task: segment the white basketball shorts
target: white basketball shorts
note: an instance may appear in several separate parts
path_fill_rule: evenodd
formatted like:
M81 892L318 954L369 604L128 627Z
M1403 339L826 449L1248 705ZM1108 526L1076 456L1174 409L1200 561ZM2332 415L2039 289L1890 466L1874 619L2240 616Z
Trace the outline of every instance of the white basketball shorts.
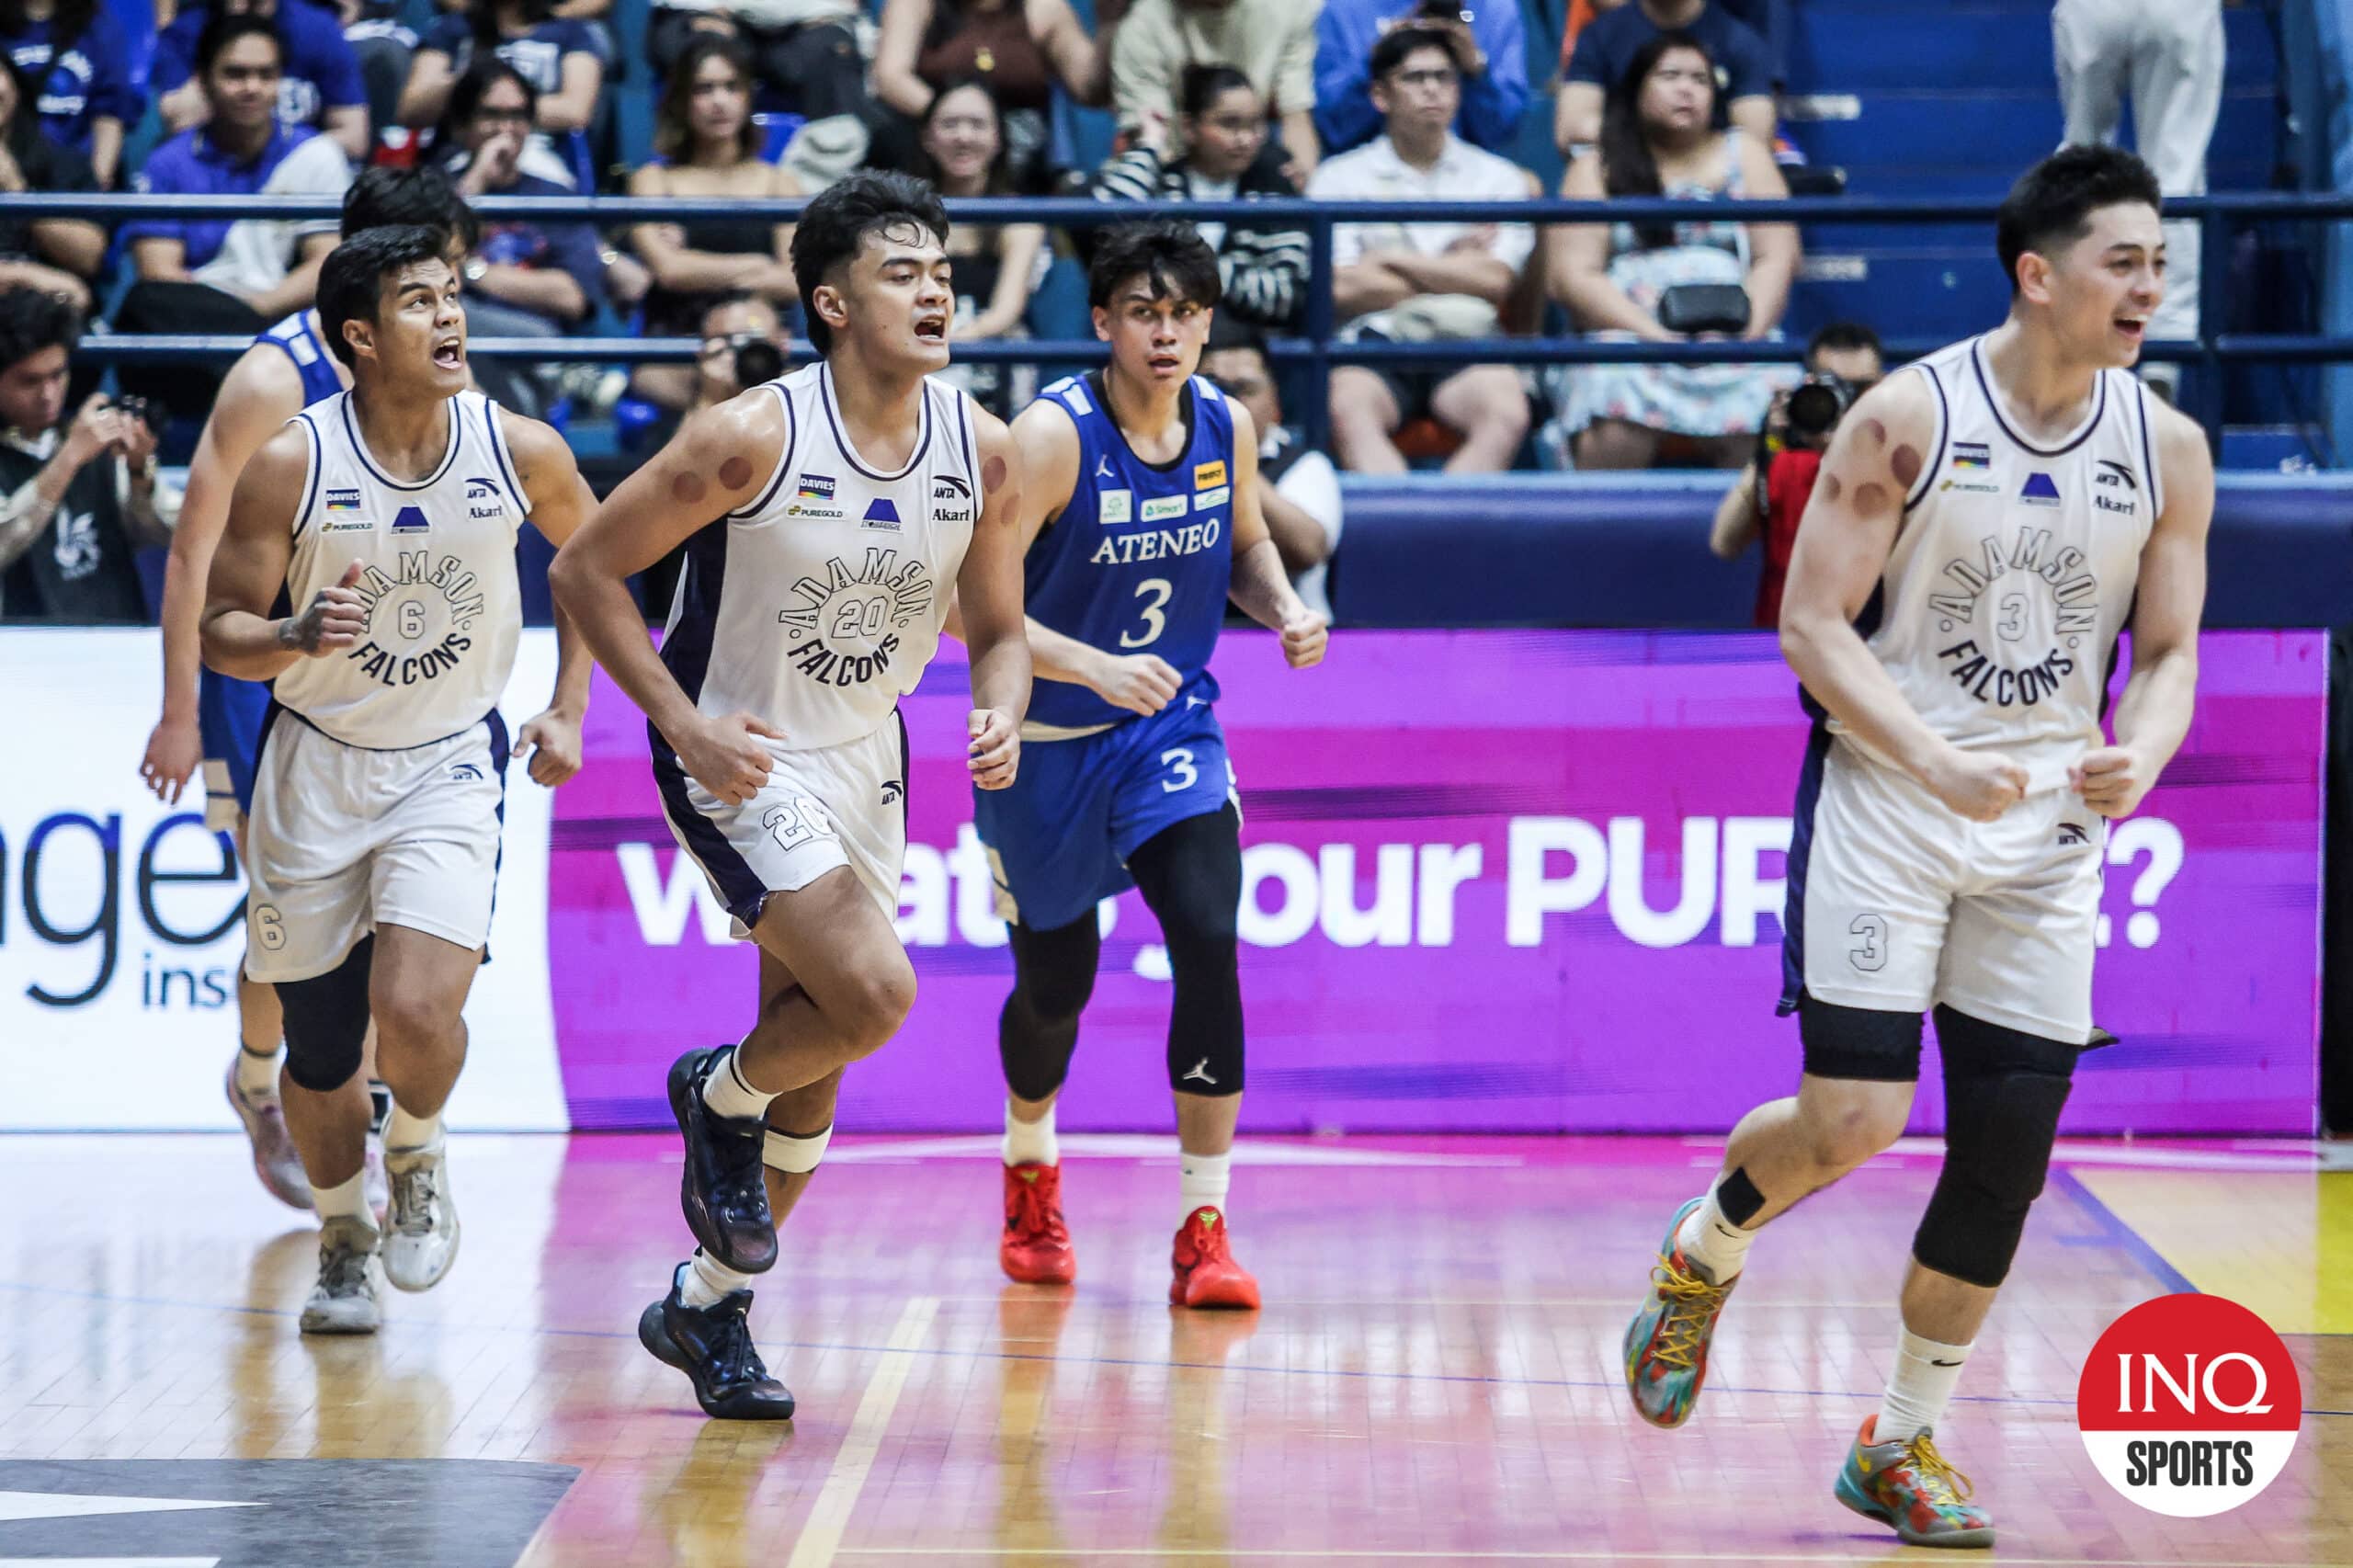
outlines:
M382 924L411 927L468 949L482 949L488 938L499 854L507 734L496 712L460 733L413 749L376 750L347 745L278 709L264 732L248 830L247 975L274 983L313 978L336 969L358 943Z
M1991 823L1972 823L1954 813L1911 777L1866 756L1844 739L1817 733L1802 778L1787 876L1793 920L1785 935L1785 1011L1803 994L1837 1006L1919 1013L1941 1003L1972 1017L2052 1040L2081 1045L2090 1034L2092 973L2105 859L2106 821L2063 787L2034 793Z
M907 749L904 722L894 719L863 738L824 749L773 750L769 780L751 801L736 806L722 802L684 771L673 751L653 732L654 771L665 818L682 850L694 859L732 917L731 933L747 940L770 893L799 892L835 868L848 867L891 920L897 916L906 840Z

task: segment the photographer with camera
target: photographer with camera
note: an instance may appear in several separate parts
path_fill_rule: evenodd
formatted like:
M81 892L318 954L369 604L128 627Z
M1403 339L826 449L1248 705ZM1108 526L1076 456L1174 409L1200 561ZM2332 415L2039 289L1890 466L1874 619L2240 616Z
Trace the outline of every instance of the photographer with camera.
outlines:
M1818 474L1824 452L1847 408L1885 373L1880 339L1870 326L1842 321L1823 327L1809 340L1805 378L1798 386L1777 397L1756 438L1756 454L1719 504L1711 533L1711 549L1720 559L1734 560L1761 536L1765 553L1756 608L1756 624L1766 629L1778 626L1782 588L1800 523Z
M70 352L82 332L81 317L69 304L40 290L20 287L0 291L0 619L75 623L144 623L148 618L134 556L137 548L165 543L178 509L179 494L158 483L155 433L143 403L94 395L68 420L65 409Z

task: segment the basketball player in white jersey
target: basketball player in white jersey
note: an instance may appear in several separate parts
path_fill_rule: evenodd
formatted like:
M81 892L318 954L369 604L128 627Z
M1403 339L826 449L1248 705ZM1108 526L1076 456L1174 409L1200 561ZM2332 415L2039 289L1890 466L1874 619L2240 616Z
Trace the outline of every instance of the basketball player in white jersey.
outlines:
M493 902L508 744L496 704L512 667L522 619L514 538L527 517L556 543L569 538L593 502L566 446L547 426L510 415L466 387L464 313L442 230L411 226L371 230L342 244L323 264L317 302L324 341L352 372L353 387L305 410L244 464L213 562L201 634L206 663L223 675L274 682L248 824L248 974L276 987L286 1024L285 1110L322 1221L320 1275L301 1318L304 1332L369 1333L380 1325L381 1281L416 1291L437 1283L453 1261L460 1234L449 1185L440 1114L467 1053L461 1008L485 947ZM575 767L591 666L562 621L555 701L517 737L562 757L550 780ZM378 1067L394 1100L385 1140L392 1195L386 1238L367 1210L361 1170L369 1102L358 1070L369 1017L378 1026Z
M2005 324L1884 379L1841 422L1798 538L1780 619L1782 645L1815 713L1788 863L1783 1011L1799 1014L1804 1068L1797 1096L1756 1108L1735 1127L1717 1182L1676 1214L1623 1351L1637 1412L1665 1427L1688 1418L1705 1374L1711 1336L1757 1227L1890 1145L1904 1131L1918 1075L1923 1012L1934 1008L1947 1103L1947 1159L1911 1248L1893 1379L1852 1446L1834 1494L1915 1545L1990 1546L1994 1525L1933 1437L2040 1189L2077 1055L2087 1040L2107 819L2132 812L2184 739L2192 716L2213 472L2200 427L2146 392L2131 372L2165 289L2158 184L2131 153L2091 146L2054 153L2018 180L2000 210L1997 248L2015 291ZM2133 665L2106 739L2101 723L2120 633L2130 626Z
M320 338L316 310L304 310L274 324L232 366L202 429L191 463L179 525L174 530L161 599L164 702L141 764L142 778L168 806L202 768L206 826L235 835L241 858L245 808L250 800L252 753L267 703L267 687L199 672L199 627L211 560L226 521L232 491L247 459L302 409L350 385L350 374ZM310 1208L309 1186L284 1122L279 1090L281 1026L273 989L242 974L238 983L240 1046L228 1076L227 1097L247 1133L255 1167L266 1189L293 1208ZM345 195L339 233L344 239L372 228L413 223L446 229L459 260L473 249L476 225L446 174L436 168L377 168L363 171ZM368 1165L371 1206L381 1210L385 1196L378 1140L390 1096L376 1092Z
M672 1066L668 1091L688 1147L681 1203L700 1247L639 1324L648 1349L688 1373L706 1413L729 1419L787 1419L793 1398L761 1364L746 1327L751 1279L776 1262L775 1221L794 1204L827 1145L841 1070L889 1040L913 1004L915 976L894 929L905 836L906 741L895 707L930 662L950 599L959 600L971 653L970 772L983 790L1013 781L1031 675L1022 609L1017 456L1005 426L942 381L953 311L945 212L929 187L904 175L858 173L812 199L796 226L791 258L820 362L691 416L660 455L619 487L552 565L551 585L615 680L648 714L655 779L671 829L762 957L758 1017L738 1045L688 1051ZM683 543L687 559L659 655L651 647L625 580Z

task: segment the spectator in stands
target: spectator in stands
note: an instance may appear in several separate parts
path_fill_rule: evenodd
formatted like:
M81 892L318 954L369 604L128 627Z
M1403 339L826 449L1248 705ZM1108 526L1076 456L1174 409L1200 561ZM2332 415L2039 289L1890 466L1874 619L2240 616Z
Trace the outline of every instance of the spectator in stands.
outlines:
M1599 138L1607 94L1632 74L1639 52L1663 33L1675 32L1696 38L1713 67L1714 126L1735 125L1769 152L1776 137L1772 58L1763 39L1713 0L1631 0L1598 15L1574 35L1574 52L1563 54L1563 79L1555 105L1555 144L1573 160Z
M1419 222L1336 225L1333 240L1335 306L1349 337L1402 341L1491 336L1536 240L1528 224ZM1454 32L1408 24L1388 31L1375 46L1370 62L1374 97L1387 129L1374 142L1321 165L1307 185L1310 199L1329 200L1518 200L1534 195L1532 176L1513 163L1463 142L1450 129L1459 107L1461 76ZM1450 472L1494 472L1510 467L1528 427L1528 400L1517 368L1475 364L1467 368L1393 371L1346 366L1333 371L1330 397L1335 447L1345 467L1360 472L1401 473L1408 465L1392 437L1402 425L1428 414L1463 437L1446 465Z
M403 19L405 0L335 0L332 7L338 17L361 76L370 127L379 134L398 124L398 107L419 39Z
M1154 120L1165 125L1176 117L1181 73L1191 63L1222 63L1240 69L1279 123L1281 142L1298 182L1319 162L1319 149L1313 123L1316 6L1313 0L1133 0L1110 47L1111 94L1121 131L1134 135Z
M1221 311L1214 319L1200 369L1221 391L1248 410L1259 433L1258 492L1263 515L1294 588L1310 608L1328 618L1332 614L1327 589L1328 563L1340 540L1343 525L1342 498L1337 473L1328 456L1309 447L1297 428L1283 422L1281 406L1263 343L1256 332Z
M535 131L555 138L586 131L595 115L606 69L596 36L586 22L557 16L556 0L470 0L464 12L439 17L419 43L398 108L400 122L412 127L431 126L441 119L456 79L481 55L493 52L529 83L537 102Z
M1359 145L1381 131L1381 119L1372 103L1367 70L1371 50L1383 31L1405 20L1454 33L1463 81L1455 132L1474 145L1509 156L1529 97L1520 6L1515 3L1470 6L1463 0L1324 0L1316 26L1315 125L1325 156Z
M2052 17L2055 62L2068 144L2117 144L2124 97L2131 93L2138 150L2155 174L2165 198L2205 193L2207 152L2216 125L2224 74L2224 36L2220 0L2058 0ZM2200 232L2194 219L2164 223L2167 276L2165 297L2146 329L2148 337L2163 340L2195 339L2199 332ZM2180 367L2143 359L2142 375L2169 398L2178 383Z
M37 106L40 129L51 142L86 159L99 187L112 188L119 168L125 134L143 118L145 104L134 80L131 49L120 26L98 0L0 0L0 43L23 86L22 96Z
M739 38L756 64L755 74L773 91L783 107L813 122L845 119L863 131L877 119L876 105L869 93L867 62L856 39L863 10L860 0L656 0L647 37L647 56L657 79L669 80L688 46L705 34Z
M1284 173L1281 150L1268 143L1264 103L1243 73L1229 65L1188 66L1181 78L1176 125L1147 124L1129 151L1107 162L1089 184L1094 196L1104 200L1222 201L1256 197L1285 198L1298 194ZM1294 325L1302 308L1309 267L1308 235L1297 226L1244 226L1204 221L1196 228L1217 253L1223 288L1218 316L1280 329ZM1097 231L1081 231L1084 243Z
M337 16L306 0L212 0L183 8L158 36L149 85L167 131L182 132L204 126L211 106L200 77L200 39L216 16L251 16L271 24L281 44L277 116L290 128L313 128L334 139L350 161L367 158L372 140L364 82Z
M601 293L603 266L597 234L588 223L485 218L475 248L462 264L469 332L473 336L559 336L589 318ZM460 192L470 203L484 196L551 196L566 194L563 187L523 172L520 160L536 119L536 96L528 79L496 54L483 53L456 81L426 155L451 170ZM541 395L556 367L485 358L475 362L476 380L489 395L528 415L540 416L548 400Z
M639 197L785 198L802 193L791 176L761 158L763 132L751 118L752 59L744 43L719 34L694 38L674 64L656 114L654 161L631 174L628 191ZM644 331L653 336L691 335L717 295L756 292L780 307L798 299L789 252L791 226L757 217L638 224L631 232L631 244L654 278L644 303ZM688 366L645 365L635 370L631 384L638 395L666 408L684 408L693 394L693 370Z
M1765 550L1754 619L1759 628L1778 627L1781 594L1799 525L1817 477L1824 452L1844 410L1885 374L1880 339L1869 325L1836 322L1819 330L1809 343L1806 358L1809 391L1797 398L1799 417L1791 418L1791 393L1778 394L1756 440L1756 454L1720 502L1711 532L1711 549L1720 559L1735 560L1761 537Z
M948 239L957 302L952 335L959 343L1023 336L1028 303L1046 267L1046 229L1035 223L992 225L958 223ZM920 125L923 173L945 198L970 198L1014 195L1000 110L987 85L977 77L947 84L934 95ZM1034 394L1034 368L1000 362L952 364L943 374L999 416L1008 418Z
M883 104L915 124L925 120L935 98L950 82L984 81L1001 109L1014 187L1027 192L1045 188L1052 86L1058 81L1078 103L1108 102L1108 57L1065 0L884 0L873 72L876 95Z
M1550 233L1550 290L1595 335L1668 343L1716 336L1759 340L1777 335L1799 256L1792 226L1727 219L1708 223L1558 225ZM1742 128L1712 129L1715 69L1703 46L1691 34L1668 32L1644 44L1609 95L1597 150L1577 158L1563 176L1563 197L1591 200L1606 197L1749 199L1782 199L1787 190L1769 147ZM1786 374L1756 365L1652 365L1578 366L1553 379L1563 402L1556 437L1571 443L1578 468L1633 469L1654 463L1663 436L1688 437L1711 466L1738 467ZM1661 318L1704 319L1713 312L1711 324L1672 331Z
M198 41L196 83L206 97L200 123L153 150L138 176L141 191L159 195L342 195L351 181L351 169L335 141L278 119L284 44L269 18L251 13L213 14ZM313 301L318 267L335 242L337 222L142 215L123 226L138 278L115 315L120 331L251 335ZM127 390L164 402L177 415L199 415L208 408L222 374L218 366L123 366L119 373Z
M699 411L727 401L749 387L784 373L789 362L789 341L777 308L764 297L748 293L720 298L706 312L701 325L702 347L696 368L696 392L689 411ZM757 352L763 348L771 352L764 357Z
M69 305L40 290L0 290L0 619L142 624L149 619L135 562L136 549L165 543L177 512L178 494L157 480L154 432L136 407L124 408L95 394L66 420L69 353L81 334L81 317Z
M86 318L93 306L92 285L98 277L108 248L107 232L97 223L75 219L0 216L0 288L31 288L57 296ZM21 79L13 72L0 69L0 193L92 191L96 183L88 159L49 140L42 119L24 98Z

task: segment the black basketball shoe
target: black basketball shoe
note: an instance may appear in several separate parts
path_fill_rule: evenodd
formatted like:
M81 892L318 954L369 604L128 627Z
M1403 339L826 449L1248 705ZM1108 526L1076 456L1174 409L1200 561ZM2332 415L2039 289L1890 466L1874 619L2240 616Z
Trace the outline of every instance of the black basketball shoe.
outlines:
M666 1298L646 1306L637 1324L640 1341L656 1358L687 1373L701 1407L712 1418L737 1420L790 1420L795 1410L794 1396L767 1371L748 1332L747 1312L754 1295L748 1289L733 1291L705 1310L684 1305L681 1286L692 1264L681 1264Z
M724 1070L731 1046L713 1050L688 1051L674 1062L668 1077L668 1097L686 1145L681 1193L683 1213L697 1241L724 1266L740 1273L759 1274L773 1267L779 1247L761 1171L766 1124L761 1118L723 1118L713 1113L704 1100L704 1087L713 1070Z

